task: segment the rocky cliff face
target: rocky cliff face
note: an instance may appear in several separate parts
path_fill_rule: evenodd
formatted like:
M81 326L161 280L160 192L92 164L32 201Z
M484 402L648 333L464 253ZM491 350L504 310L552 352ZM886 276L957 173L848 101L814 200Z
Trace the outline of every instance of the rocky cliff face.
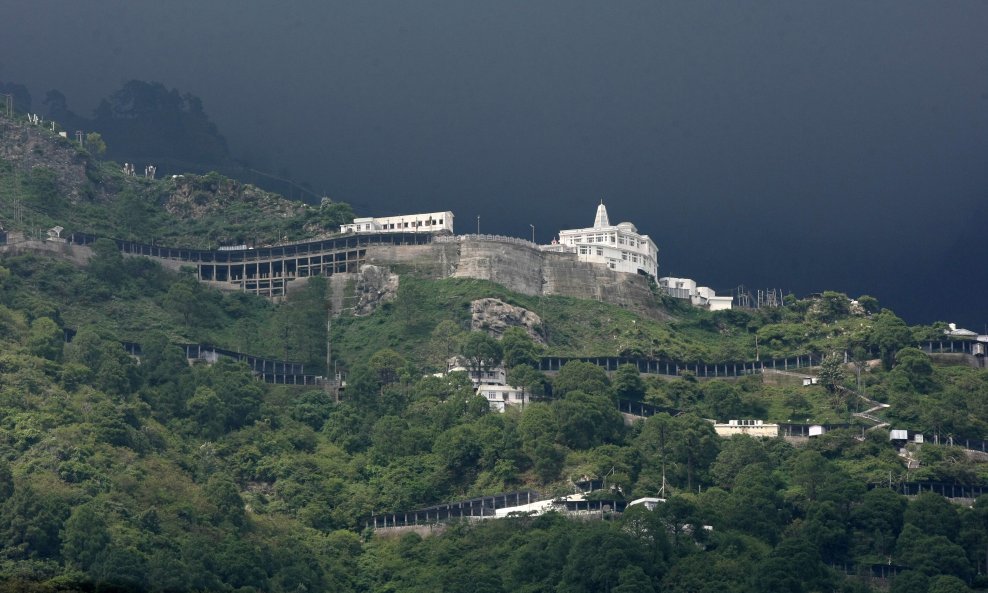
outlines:
M46 124L33 125L23 121L15 121L4 118L0 120L0 159L14 167L19 175L29 176L34 169L43 168L52 172L60 195L71 203L76 203L82 199L95 199L106 195L106 189L89 178L97 175L89 154L76 148L72 142L58 136L42 126Z
M354 309L354 315L370 315L380 304L396 299L399 285L399 276L390 272L385 268L372 265L363 265L355 276L355 295L357 299Z
M525 329L528 334L536 343L545 344L545 341L539 329L542 324L542 319L535 313L526 309L508 304L498 299L492 298L477 299L471 303L471 326L473 330L482 330L498 338L508 329L512 327L520 327Z
M204 176L190 175L175 176L167 185L168 193L162 204L168 213L185 220L196 220L219 214L229 213L231 208L251 210L254 215L259 214L264 217L287 218L297 216L306 206L300 202L293 202L250 185L214 174Z

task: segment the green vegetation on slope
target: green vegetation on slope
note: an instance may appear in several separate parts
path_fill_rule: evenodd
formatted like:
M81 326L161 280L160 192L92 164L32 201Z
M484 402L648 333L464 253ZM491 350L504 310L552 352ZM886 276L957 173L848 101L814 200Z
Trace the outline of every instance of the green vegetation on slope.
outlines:
M430 281L404 274L397 298L366 317L344 316L334 323L334 350L349 374L342 403L320 389L267 386L232 362L190 366L173 341L207 341L230 348L318 364L324 354L326 282L314 278L288 302L276 305L245 294L219 293L140 258L124 258L103 240L86 270L35 254L0 259L0 580L5 588L25 590L274 591L557 591L870 591L883 586L834 567L899 566L891 591L964 591L987 586L988 497L964 508L928 492L910 501L883 486L913 480L983 485L986 466L957 447L911 445L912 469L880 429L863 433L861 422L796 447L783 439L718 438L706 418L762 417L771 420L842 421L863 404L838 387L856 387L858 368L867 397L891 405L881 414L895 426L954 436L985 434L988 371L956 365L945 366L910 345L940 328L911 328L866 297L857 311L837 292L772 310L709 313L667 305L674 321L660 323L605 304L569 299L523 297L489 283L459 280ZM557 515L454 524L432 538L409 534L393 538L363 529L367 516L515 489L536 488L548 495L572 493L573 482L589 478L607 483L591 497L626 499L661 494L668 500L652 512L636 508L611 521L573 521ZM753 358L757 336L759 357L849 351L852 364L827 363L828 380L816 387L765 382L757 375L734 381L642 378L629 366L609 376L593 364L571 363L550 379L528 366L540 351L563 355L644 355L716 362ZM502 358L528 392L553 396L497 415L475 394L465 373L431 376L452 353L465 356L473 368ZM496 297L542 316L543 351L522 331L508 330L499 341L468 329L470 300ZM678 409L628 426L613 404L617 396ZM56 215L66 215L61 186L41 173L33 182ZM145 348L140 362L126 354L117 339L140 341ZM104 215L108 235L123 236L120 220ZM61 340L65 326L80 330L70 345ZM96 224L102 207L93 203L88 224ZM231 237L252 229L249 216Z

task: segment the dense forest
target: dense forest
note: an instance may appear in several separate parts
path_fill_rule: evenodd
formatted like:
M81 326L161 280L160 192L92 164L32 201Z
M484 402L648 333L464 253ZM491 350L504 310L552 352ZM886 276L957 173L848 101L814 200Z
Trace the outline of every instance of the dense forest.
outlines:
M985 455L942 443L986 435L988 374L959 355L930 355L916 347L943 336L943 325L911 327L873 299L828 292L768 309L708 313L656 296L662 316L648 318L596 301L518 296L495 284L463 279L433 280L403 269L397 296L364 315L346 311L326 325L327 282L316 277L284 303L272 303L248 294L218 292L144 258L123 257L110 241L100 241L84 267L50 255L10 250L0 261L0 588L31 591L438 591L463 592L833 591L954 592L988 588L988 498L951 499L932 493L903 496L902 484L983 486L986 476ZM2 161L4 209L15 192L36 218L119 237L128 230L116 226L120 200L138 199L150 213L151 229L170 227L172 240L222 224L207 208L181 216L164 210L158 182L126 180L116 166L80 155L93 193L79 192L82 209L43 210L59 193L64 176L39 185L12 159ZM617 500L662 496L659 506L578 519L561 513L479 521L455 520L418 531L368 529L370 516L530 488L549 497L573 494L585 480L603 484L587 497ZM716 362L812 354L823 355L816 386L758 374L735 380L645 376L629 365L610 373L593 364L572 361L552 375L537 370L538 357L618 355ZM235 361L190 364L177 344L192 341L316 365L324 364L327 337L348 383L339 398L322 388L265 384ZM503 363L512 382L525 387L535 401L497 413L475 392L465 372L441 373L457 354L471 367ZM718 438L710 421L734 418L835 425L814 439ZM469 304L489 296L539 313L542 326L494 334L472 324ZM295 233L318 232L300 221L345 217L348 206L333 204L295 211ZM644 401L664 411L640 420L620 415L617 400ZM889 427L938 436L937 443L892 444ZM857 416L870 402L883 403L882 427ZM240 219L243 230L270 224L261 209ZM140 342L141 357L130 356L120 341Z

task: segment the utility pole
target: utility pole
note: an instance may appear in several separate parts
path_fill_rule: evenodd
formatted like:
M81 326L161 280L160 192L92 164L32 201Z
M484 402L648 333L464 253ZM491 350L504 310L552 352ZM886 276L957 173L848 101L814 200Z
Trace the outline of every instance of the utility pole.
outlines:
M326 328L326 366L325 371L327 379L325 384L327 393L334 390L334 399L339 403L339 391L336 385L336 378L335 374L331 375L332 348L331 344L332 338L331 339L332 302L330 301L327 305L326 309L327 313Z
M2 94L5 98L5 109L7 118L13 118L13 94Z
M531 229L532 233L532 242L534 245L535 241L535 226L534 224L530 224Z

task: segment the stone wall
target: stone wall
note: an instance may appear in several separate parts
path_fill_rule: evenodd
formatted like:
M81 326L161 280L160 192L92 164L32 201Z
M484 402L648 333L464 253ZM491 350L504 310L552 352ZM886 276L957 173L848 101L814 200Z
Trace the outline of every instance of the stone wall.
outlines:
M656 301L646 278L640 275L615 272L602 265L578 261L576 254L543 251L526 241L483 238L467 238L456 241L446 241L420 246L374 246L367 249L367 263L378 265L393 265L399 268L407 267L430 278L454 277L483 279L498 283L513 291L532 296L556 295L603 301L651 315L659 315L654 305Z
M459 259L459 244L454 242L448 243L435 243L424 245L375 245L367 247L365 260L366 264L397 266L399 274L402 267L410 269L423 276L435 279L445 278L451 276L455 270Z
M650 288L647 278L642 275L616 272L603 265L578 261L576 254L566 253L544 252L544 262L543 267L545 275L544 294L558 295L597 300L640 311L652 310L656 300Z
M514 291L528 295L537 295L544 294L543 283L543 261L542 252L533 246L519 243L479 239L481 240L467 240L460 243L459 259L453 277L484 279L500 284Z

